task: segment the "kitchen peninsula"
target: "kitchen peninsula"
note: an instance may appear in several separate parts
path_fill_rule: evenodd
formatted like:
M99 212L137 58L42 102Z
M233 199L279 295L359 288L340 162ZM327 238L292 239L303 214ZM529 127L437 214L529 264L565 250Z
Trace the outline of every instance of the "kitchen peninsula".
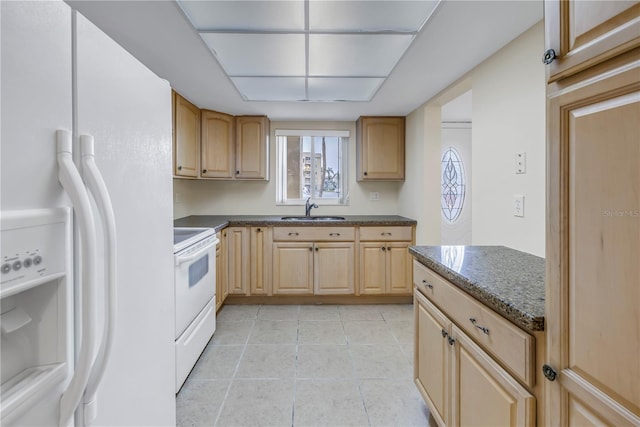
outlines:
M409 250L415 259L413 267L415 327L414 380L438 425L467 425L471 423L483 425L536 425L536 418L542 419L542 363L544 359L545 263L543 258L501 246L412 246Z

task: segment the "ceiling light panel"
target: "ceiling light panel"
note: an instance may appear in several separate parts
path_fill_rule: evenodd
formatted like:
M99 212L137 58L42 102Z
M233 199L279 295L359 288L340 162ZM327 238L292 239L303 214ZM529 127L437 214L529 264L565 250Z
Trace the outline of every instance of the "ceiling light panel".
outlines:
M178 0L179 5L190 20L196 30L239 31L301 31L305 30L304 11L304 0L268 1L226 1Z
M341 1L309 0L309 30L313 32L322 32L339 31L348 32L369 31L373 32L378 31L415 32L419 31L439 2L439 0L415 1Z
M235 77L231 79L237 88L246 99L250 101L297 101L306 99L305 77Z
M314 101L352 101L356 102L363 101L369 101L374 95L385 79L383 78L308 78L308 92L309 100Z
M409 34L379 35L310 34L309 39L309 76L336 76L387 77L397 62L413 40L414 35Z
M252 34L218 33L201 33L202 38L214 53L221 65L229 76L305 76L305 36L301 34Z

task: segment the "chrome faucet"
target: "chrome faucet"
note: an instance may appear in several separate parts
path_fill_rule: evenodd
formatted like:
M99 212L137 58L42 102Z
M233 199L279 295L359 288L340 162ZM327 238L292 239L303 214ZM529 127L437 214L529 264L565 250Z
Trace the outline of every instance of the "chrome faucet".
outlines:
M305 216L309 217L312 208L318 208L318 205L315 203L311 204L310 201L311 198L310 197L306 200L305 211Z

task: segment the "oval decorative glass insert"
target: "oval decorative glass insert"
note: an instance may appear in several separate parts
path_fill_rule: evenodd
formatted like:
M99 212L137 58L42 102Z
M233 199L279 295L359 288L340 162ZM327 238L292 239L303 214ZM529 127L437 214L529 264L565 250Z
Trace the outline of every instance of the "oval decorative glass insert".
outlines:
M441 162L442 181L441 182L441 205L443 216L448 223L454 223L459 217L462 211L465 197L466 184L465 180L463 163L461 157L453 147L449 147L444 153Z

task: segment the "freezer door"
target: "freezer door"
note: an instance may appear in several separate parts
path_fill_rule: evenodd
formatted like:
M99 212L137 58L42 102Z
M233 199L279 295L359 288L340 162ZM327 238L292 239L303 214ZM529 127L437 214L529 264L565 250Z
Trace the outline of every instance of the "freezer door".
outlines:
M35 225L34 209L64 207L69 203L58 181L56 157L56 129L72 130L72 48L71 9L63 2L45 2L1 1L0 6L1 97L0 204L4 228L9 217L20 211L28 226L22 224L9 232L29 234L28 240L21 235L13 239L5 236L3 230L1 257L5 266L11 258L11 268L3 268L1 304L2 323L1 362L2 386L1 425L57 425L60 397L70 379L74 361L73 297L73 283L68 258L64 258L69 241L62 242L48 226ZM52 252L66 263L56 274L49 274L53 264ZM44 245L54 244L45 256ZM42 276L35 269L35 265L41 266ZM29 278L30 273L41 278Z

